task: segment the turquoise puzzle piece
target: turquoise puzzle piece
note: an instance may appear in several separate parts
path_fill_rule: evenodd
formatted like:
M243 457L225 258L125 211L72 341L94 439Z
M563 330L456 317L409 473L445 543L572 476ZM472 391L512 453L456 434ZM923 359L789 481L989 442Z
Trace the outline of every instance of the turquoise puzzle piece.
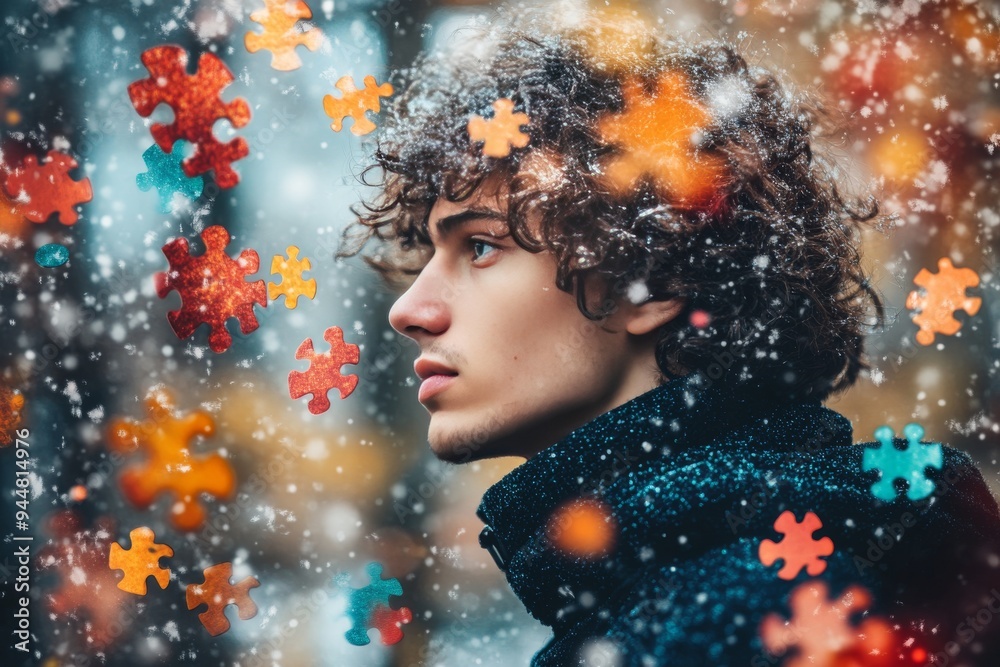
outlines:
M170 213L173 195L179 192L193 201L202 195L204 184L203 176L188 177L183 171L181 163L185 158L190 142L179 140L174 143L171 153L166 153L155 143L144 152L142 157L149 171L136 175L136 184L144 193L155 187L159 195L159 210L163 213Z
M919 424L912 423L904 426L903 433L907 441L907 448L900 450L894 446L894 432L889 426L882 426L875 430L874 437L879 443L879 447L869 447L865 449L862 463L864 471L878 469L881 473L881 479L871 487L872 494L881 501L892 501L898 496L894 485L894 479L905 479L908 483L907 497L912 501L923 499L932 494L935 488L935 482L927 478L925 473L928 466L939 469L943 466L943 451L940 443L920 443L925 431Z
M402 595L402 587L397 578L381 579L383 568L381 564L373 562L367 565L366 569L371 581L369 585L359 589L351 589L346 613L353 622L353 626L345 635L349 643L356 646L363 646L369 644L370 640L367 634L368 629L379 626L373 623L373 615L377 607L389 607L389 597ZM350 588L343 578L338 578L337 585L346 589Z

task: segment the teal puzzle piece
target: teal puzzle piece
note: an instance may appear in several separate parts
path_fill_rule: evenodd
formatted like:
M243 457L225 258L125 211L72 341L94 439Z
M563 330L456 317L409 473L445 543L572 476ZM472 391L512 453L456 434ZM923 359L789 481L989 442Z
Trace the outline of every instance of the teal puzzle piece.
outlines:
M159 195L159 210L163 213L171 213L171 205L174 194L178 192L193 200L201 196L205 182L201 176L189 177L183 171L181 164L191 143L179 139L174 145L170 154L166 153L155 143L144 152L142 157L149 171L136 175L136 182L139 189L145 192L155 187Z
M926 467L940 469L943 464L943 451L940 443L920 443L925 431L919 424L912 423L904 426L903 433L907 441L907 448L900 450L894 446L894 432L889 426L882 426L875 430L874 437L879 443L879 447L869 447L865 449L862 463L864 471L876 469L881 472L881 479L870 488L874 497L887 502L895 499L898 495L894 485L894 479L905 479L908 483L907 497L912 501L923 499L932 494L935 488L935 482L926 477Z
M372 621L376 611L380 607L387 608L381 612L389 611L389 597L402 595L402 587L397 578L381 579L383 568L379 563L372 562L367 565L366 569L371 581L369 585L359 589L351 589L346 612L353 623L353 627L345 634L349 643L356 646L363 646L369 644L370 640L367 634L368 628L380 626ZM346 589L350 588L344 579L340 578L337 582L338 586Z

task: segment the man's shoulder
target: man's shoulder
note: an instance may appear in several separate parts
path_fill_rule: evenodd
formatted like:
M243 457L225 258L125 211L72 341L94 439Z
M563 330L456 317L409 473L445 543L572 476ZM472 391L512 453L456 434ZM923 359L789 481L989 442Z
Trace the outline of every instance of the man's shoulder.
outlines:
M827 536L840 548L861 554L868 553L870 540L887 546L891 538L893 555L885 563L909 561L915 563L941 561L946 554L993 548L1000 536L1000 507L971 456L944 443L908 443L904 440L827 444L814 448L772 447L759 438L743 436L709 442L681 453L649 458L608 486L604 493L620 524L621 548L639 559L654 554L661 562L697 557L699 553L733 544L740 539L780 541L785 535L803 533L815 539ZM809 431L802 433L803 441L809 441ZM903 541L901 529L911 538Z

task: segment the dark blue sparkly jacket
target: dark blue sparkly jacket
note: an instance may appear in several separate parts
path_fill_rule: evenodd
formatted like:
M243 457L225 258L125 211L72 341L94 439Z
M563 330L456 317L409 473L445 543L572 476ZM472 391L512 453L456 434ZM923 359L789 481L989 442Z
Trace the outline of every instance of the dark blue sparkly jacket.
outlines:
M774 401L758 392L715 387L699 390L696 381L681 379L662 385L592 420L511 472L487 491L477 512L487 526L479 538L505 572L510 586L533 616L553 630L554 637L534 658L531 665L668 665L672 667L730 665L757 667L781 664L801 651L792 632L786 653L766 651L758 629L768 614L790 618L789 593L805 581L823 581L834 604L851 585L862 585L873 598L868 611L895 626L893 661L838 664L903 665L943 664L1000 667L995 647L1000 629L1000 510L970 457L945 445L942 469L925 472L936 484L932 496L909 501L899 480L899 497L887 503L874 498L870 489L881 473L861 469L865 443L854 444L849 420L815 401ZM782 541L772 524L786 508L800 520L810 510L823 522L815 537L831 537L835 547L824 571L814 578L804 570L789 582L776 575L782 562L766 567L758 556L762 540ZM554 548L547 527L552 512L575 498L598 497L611 509L618 535L613 550L599 558L574 557ZM860 603L846 621L852 629L862 620ZM806 664L827 665L815 654Z

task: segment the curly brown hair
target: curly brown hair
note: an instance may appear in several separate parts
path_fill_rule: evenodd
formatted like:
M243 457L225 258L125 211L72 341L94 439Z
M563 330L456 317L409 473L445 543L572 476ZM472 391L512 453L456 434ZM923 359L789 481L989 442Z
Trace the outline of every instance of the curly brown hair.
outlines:
M362 182L380 188L377 197L352 208L358 219L344 230L339 257L356 256L373 236L383 242L376 253L363 259L390 285L399 287L428 261L428 214L437 197L463 202L491 175L504 181L511 238L528 251L551 251L557 263L556 287L576 296L580 311L590 320L602 320L640 280L651 299L684 299L684 312L660 329L655 357L664 381L699 371L713 380L726 379L780 395L822 399L853 384L865 363L863 354L864 326L885 319L882 302L859 263L860 224L880 217L875 199L846 201L837 189L835 166L812 151L814 139L839 128L821 102L793 98L772 73L751 65L730 45L717 41L692 42L650 33L643 52L629 68L611 67L588 51L593 44L578 31L538 29L507 25L485 34L492 52L481 58L442 51L424 54L404 73L379 134L374 161L361 174ZM695 97L711 110L711 120L701 131L698 155L724 161L727 172L712 206L680 206L646 179L623 194L609 187L601 165L619 149L604 142L595 127L601 117L624 109L623 83L640 80L648 89L664 71L684 72ZM509 97L529 118L530 145L500 158L484 156L480 145L470 140L466 125L473 114L489 117L494 100ZM585 285L593 275L602 289L599 309L591 310ZM526 232L529 215L541 220L538 239ZM539 155L550 168L547 174L538 169Z

